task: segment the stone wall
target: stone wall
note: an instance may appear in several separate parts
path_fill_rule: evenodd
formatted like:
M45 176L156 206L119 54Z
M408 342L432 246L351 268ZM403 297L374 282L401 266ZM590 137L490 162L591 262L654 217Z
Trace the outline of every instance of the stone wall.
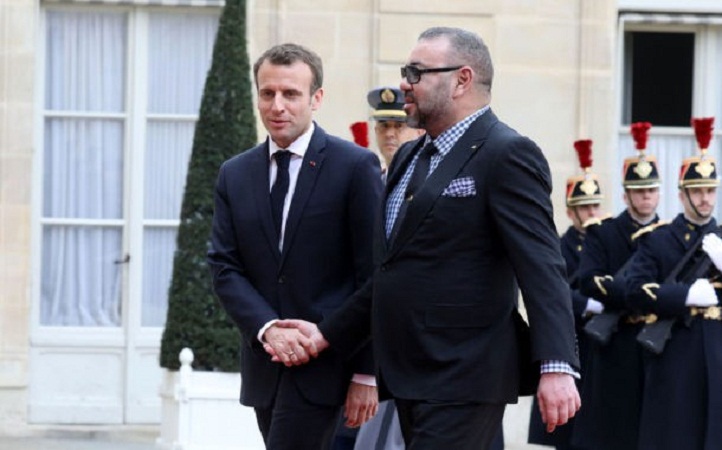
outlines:
M34 119L35 41L37 2L32 0L3 0L0 4L0 429L12 429L26 422L26 394L29 335L31 258L31 231L32 162L34 149L33 134Z
M581 2L566 0L531 2L526 0L492 1L459 0L443 2L424 0L410 2L399 0L267 0L253 2L249 32L250 56L253 61L270 45L291 41L305 45L319 53L325 63L324 104L316 114L316 119L327 131L351 139L348 127L353 122L367 119L370 111L365 99L368 90L381 85L398 85L400 81L399 68L404 63L420 32L431 26L457 26L477 32L489 46L495 65L492 107L501 119L536 141L545 152L553 173L555 217L560 232L568 226L563 200L566 177L580 173L572 142L587 137L594 140L595 171L600 174L605 192L611 192L608 181L615 159L614 111L616 95L613 91L617 3L612 0ZM266 135L259 121L259 136Z

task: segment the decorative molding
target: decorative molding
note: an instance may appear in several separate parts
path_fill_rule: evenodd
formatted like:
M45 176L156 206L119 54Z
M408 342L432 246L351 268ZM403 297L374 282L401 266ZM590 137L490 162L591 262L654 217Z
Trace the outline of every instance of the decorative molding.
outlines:
M210 7L219 8L225 6L225 0L41 0L45 4L63 4L86 5L120 5L143 6L164 6L187 7Z
M663 13L642 13L622 12L620 15L621 20L625 22L632 23L659 24L696 25L722 25L722 14L685 14Z

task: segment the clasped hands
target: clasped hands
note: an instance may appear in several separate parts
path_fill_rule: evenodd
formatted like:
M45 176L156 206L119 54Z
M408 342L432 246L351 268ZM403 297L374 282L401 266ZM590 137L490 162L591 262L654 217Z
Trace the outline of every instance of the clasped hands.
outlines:
M264 334L264 348L274 362L280 362L289 367L305 364L329 346L316 324L301 320L293 319L289 320L279 320L266 330ZM376 387L353 382L349 386L344 407L345 425L353 428L358 427L372 418L378 410L378 396Z
M316 358L320 352L327 348L329 344L322 335L316 324L302 320L294 319L279 320L266 330L264 334L264 350L270 355L273 362L279 362L288 367L305 364L312 358Z

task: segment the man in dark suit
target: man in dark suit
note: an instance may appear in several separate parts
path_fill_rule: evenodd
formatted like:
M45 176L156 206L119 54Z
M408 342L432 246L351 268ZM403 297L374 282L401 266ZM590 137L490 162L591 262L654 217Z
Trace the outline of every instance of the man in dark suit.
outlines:
M518 401L522 360L519 350L525 344L532 346L530 358L541 365L538 393L543 418L549 431L573 417L580 404L573 377L577 363L571 302L550 201L551 183L548 166L538 146L499 121L489 108L493 69L487 47L475 33L453 28L432 28L422 33L401 74L409 125L426 129L427 135L400 148L390 167L383 210L384 214L375 235L374 277L341 308L318 325L303 321L287 321L282 325L300 328L320 350L329 345L337 352L348 353L371 334L378 368L377 375L380 395L396 400L404 439L410 449L487 449L501 423L506 403ZM520 339L526 330L517 311L517 285L521 289L531 325L529 343Z
M297 331L276 327L276 320L296 316L316 323L328 315L361 286L372 272L372 245L373 223L378 208L382 187L378 158L367 150L327 134L312 121L312 114L320 105L323 97L321 60L316 54L298 45L284 44L267 50L253 66L258 95L258 111L270 136L265 142L224 162L217 180L211 247L208 254L215 291L228 314L240 329L243 339L241 350L242 404L255 408L260 430L269 449L316 450L328 448L342 404L346 403L347 424L357 427L375 413L377 402L371 358L365 366L351 367L335 352L326 352L306 366L296 367L290 362L308 357L304 346L309 340ZM286 366L272 363L263 349L265 343L280 354Z

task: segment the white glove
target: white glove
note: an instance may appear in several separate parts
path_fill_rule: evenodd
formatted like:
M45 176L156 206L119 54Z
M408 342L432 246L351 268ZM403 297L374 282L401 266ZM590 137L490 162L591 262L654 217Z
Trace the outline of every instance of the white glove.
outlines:
M685 303L686 306L707 307L717 305L718 301L715 291L709 280L701 278L698 279L690 286Z
M592 298L588 298L585 310L583 315L600 314L604 311L604 305L600 302Z
M702 244L702 247L705 253L709 256L711 260L718 270L722 271L722 239L715 234L711 233L704 236Z

